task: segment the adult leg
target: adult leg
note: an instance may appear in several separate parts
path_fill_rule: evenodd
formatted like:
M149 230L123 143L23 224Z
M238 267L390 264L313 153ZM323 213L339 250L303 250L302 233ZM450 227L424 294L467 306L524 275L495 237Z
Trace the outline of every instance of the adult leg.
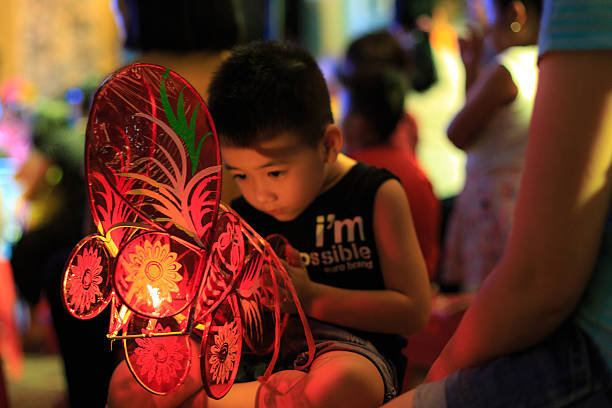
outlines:
M609 407L608 393L612 392L612 375L599 352L584 333L569 321L545 341L529 349L502 357L474 368L459 370L441 380L423 384L416 388L413 396L403 394L383 407L385 408L410 406L408 402L419 408L430 408L517 407L533 408L552 407Z

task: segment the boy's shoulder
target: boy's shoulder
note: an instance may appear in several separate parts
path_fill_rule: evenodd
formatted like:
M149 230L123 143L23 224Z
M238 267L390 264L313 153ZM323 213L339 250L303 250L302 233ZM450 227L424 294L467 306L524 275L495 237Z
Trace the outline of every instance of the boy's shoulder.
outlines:
M357 189L361 190L370 187L376 190L384 182L389 179L395 179L400 180L397 176L385 168L369 165L363 162L358 161L334 187L340 190L347 189Z
M372 210L375 198L378 191L384 183L391 179L396 179L399 183L399 178L386 169L368 165L362 162L356 162L338 182L329 189L318 196L314 201L309 208L313 212L319 213L322 211L332 212L338 215L342 213L349 214L352 212L361 214L368 213Z

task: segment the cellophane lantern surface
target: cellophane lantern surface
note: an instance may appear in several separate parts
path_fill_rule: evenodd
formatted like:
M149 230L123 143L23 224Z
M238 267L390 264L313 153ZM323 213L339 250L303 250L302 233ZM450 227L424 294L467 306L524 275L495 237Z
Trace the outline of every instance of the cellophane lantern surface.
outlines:
M286 258L291 252L286 241L279 235L271 238L274 248L227 206L220 202L221 170L219 144L212 119L202 98L188 82L176 73L158 65L134 64L117 71L105 80L94 95L88 120L85 148L85 169L89 202L96 232L79 241L68 260L63 277L63 299L68 312L78 319L91 319L107 307L112 308L107 338L123 343L127 363L135 379L147 390L156 394L167 394L179 387L188 375L193 356L199 356L203 385L210 398L222 398L233 385L243 352L270 356L269 366L260 380L265 381L272 372L278 353L282 331L288 315L280 310L283 302L293 302L302 321L312 360L314 343L304 314L289 277L278 256ZM189 339L201 339L200 350L191 351L194 342Z

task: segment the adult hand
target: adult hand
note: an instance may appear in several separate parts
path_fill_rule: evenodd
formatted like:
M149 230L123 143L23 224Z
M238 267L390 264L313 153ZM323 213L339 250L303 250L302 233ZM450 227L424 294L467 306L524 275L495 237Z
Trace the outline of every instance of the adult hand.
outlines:
M482 29L473 24L468 23L466 36L458 40L459 43L460 55L465 68L466 76L466 90L471 85L478 75L478 73L482 64L482 59L484 48L484 39Z
M474 297L475 293L458 293L456 294L439 294L433 297L432 302L432 314L444 318L446 318L465 311L468 308Z

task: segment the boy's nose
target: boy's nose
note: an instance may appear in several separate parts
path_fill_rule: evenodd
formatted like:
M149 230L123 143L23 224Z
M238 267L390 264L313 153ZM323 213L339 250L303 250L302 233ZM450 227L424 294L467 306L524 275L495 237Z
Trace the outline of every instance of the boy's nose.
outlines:
M276 196L272 193L267 191L258 191L256 195L256 197L257 201L261 204L266 204L272 202Z
M255 194L254 194L256 199L259 204L267 204L275 200L276 198L276 194L271 190L265 187L260 185L255 188Z

